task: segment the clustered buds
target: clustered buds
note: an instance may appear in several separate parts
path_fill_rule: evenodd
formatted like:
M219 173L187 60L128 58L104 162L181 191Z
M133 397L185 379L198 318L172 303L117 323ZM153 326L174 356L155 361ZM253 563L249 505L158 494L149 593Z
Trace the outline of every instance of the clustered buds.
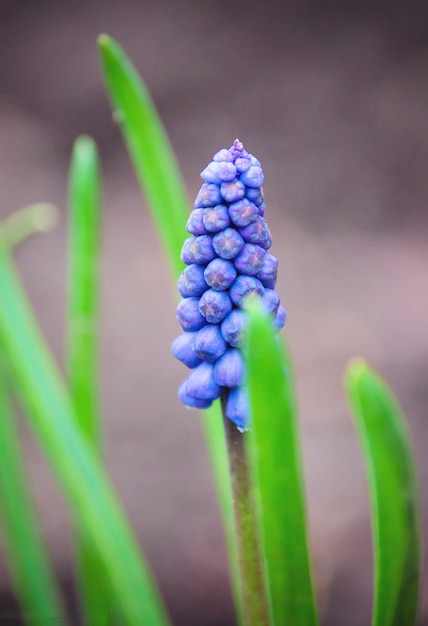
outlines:
M177 308L177 318L184 332L174 340L172 347L173 354L188 367L193 370L179 388L178 397L187 406L193 408L207 408L227 389L226 415L242 430L247 429L249 421L247 396L245 386L245 365L241 350L243 332L246 320L245 303L249 295L259 296L266 311L272 315L274 326L279 330L285 323L286 313L275 290L278 264L277 258L268 252L272 242L270 231L264 218L265 206L262 188L264 176L260 162L246 151L238 139L231 148L219 150L200 175L204 181L196 198L194 208L189 217L186 228L191 235L183 245L181 259L187 266L180 275L177 287L182 299Z

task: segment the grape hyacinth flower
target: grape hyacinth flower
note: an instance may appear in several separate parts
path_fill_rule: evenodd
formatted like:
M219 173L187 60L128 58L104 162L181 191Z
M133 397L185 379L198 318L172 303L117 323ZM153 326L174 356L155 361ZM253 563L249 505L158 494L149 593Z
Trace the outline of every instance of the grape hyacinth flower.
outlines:
M201 174L203 182L186 226L190 236L184 243L181 258L186 265L178 281L178 291L183 298L177 308L177 318L184 332L172 344L173 355L193 370L180 387L178 394L181 401L190 408L208 408L222 393L226 401L225 415L242 431L248 429L250 420L248 399L245 387L245 365L241 349L246 319L245 304L248 298L255 295L260 297L267 313L271 314L274 327L278 330L284 326L286 314L275 288L279 260L268 251L272 243L270 231L264 216L265 208L262 186L264 175L260 162L244 149L243 145L237 138L230 148L219 150Z

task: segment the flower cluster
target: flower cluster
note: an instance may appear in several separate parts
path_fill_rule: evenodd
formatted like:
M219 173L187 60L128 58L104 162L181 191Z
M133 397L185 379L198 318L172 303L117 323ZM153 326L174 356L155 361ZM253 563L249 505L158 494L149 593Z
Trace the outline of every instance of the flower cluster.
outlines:
M184 242L181 258L186 265L178 281L178 289L182 299L177 308L177 319L185 332L173 341L172 350L175 357L193 370L180 387L178 394L181 401L190 408L208 408L224 389L227 393L226 415L242 430L247 429L249 421L247 396L245 388L245 366L241 350L243 331L247 315L244 309L246 299L252 294L259 295L265 308L272 316L274 325L278 330L284 325L286 313L275 290L278 261L268 250L272 243L270 231L264 218L265 206L262 188L264 176L260 162L246 151L240 140L236 140L230 149L221 149L200 175L204 181L197 196L186 227L191 236Z

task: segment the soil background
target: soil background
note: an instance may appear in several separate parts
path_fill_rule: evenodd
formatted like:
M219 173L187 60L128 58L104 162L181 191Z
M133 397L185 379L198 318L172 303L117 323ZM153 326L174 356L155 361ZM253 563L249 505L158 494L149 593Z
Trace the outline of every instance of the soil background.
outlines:
M342 391L342 376L348 359L361 354L392 384L408 416L418 463L425 534L428 509L428 366L428 210L428 9L415 3L241 1L180 1L2 1L0 10L0 208L2 216L35 201L47 200L59 204L62 218L54 234L34 238L19 249L16 258L37 315L61 366L64 358L65 258L67 235L65 210L68 163L73 140L81 133L91 134L99 144L104 174L104 237L102 267L102 396L105 424L105 445L109 471L151 563L175 625L225 626L234 624L223 535L199 414L185 411L176 398L176 389L186 372L170 355L170 343L179 331L174 312L176 295L157 239L107 102L96 50L96 36L104 31L119 39L146 80L180 161L190 205L201 182L198 175L214 153L238 137L264 163L267 215L274 238L273 253L280 257L279 291L288 310L286 333L293 351L299 388L305 469L316 579L325 626L366 626L370 625L372 570L368 500L361 455ZM72 546L68 511L25 424L21 425L37 507L59 576L73 608ZM20 623L3 558L0 562L0 626ZM428 625L428 588L424 583L420 624Z

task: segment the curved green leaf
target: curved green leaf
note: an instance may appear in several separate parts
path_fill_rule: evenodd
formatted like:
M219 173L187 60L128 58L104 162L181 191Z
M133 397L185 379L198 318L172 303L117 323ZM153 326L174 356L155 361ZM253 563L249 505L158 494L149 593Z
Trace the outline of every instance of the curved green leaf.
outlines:
M385 382L361 360L354 360L349 366L344 380L348 399L364 454L371 501L375 570L374 604L372 626L413 626L417 618L420 579L420 531L418 513L417 490L414 463L409 436L401 409Z

